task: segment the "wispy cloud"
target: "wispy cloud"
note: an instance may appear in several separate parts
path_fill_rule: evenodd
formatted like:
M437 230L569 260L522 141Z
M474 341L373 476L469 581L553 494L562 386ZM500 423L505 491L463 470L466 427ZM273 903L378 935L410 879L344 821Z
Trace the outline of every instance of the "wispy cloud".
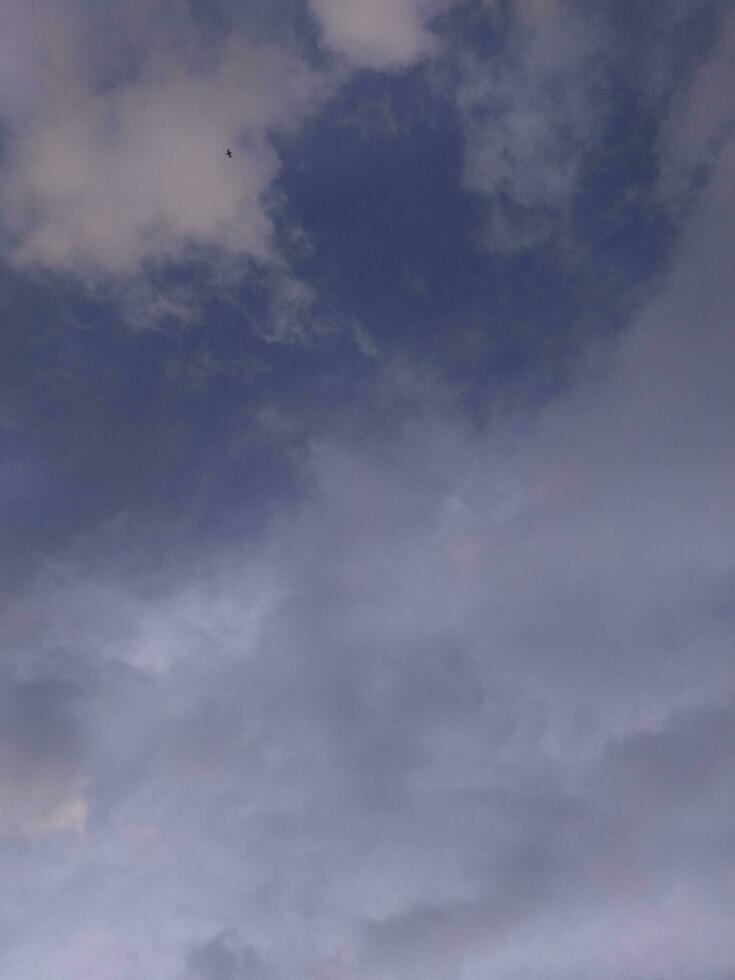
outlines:
M724 20L722 32L715 49L696 74L693 84L678 93L668 117L662 127L660 150L662 173L659 193L674 209L689 201L688 191L710 173L715 164L716 192L724 204L732 204L735 182L735 166L733 162L733 142L735 135L735 112L727 95L734 81L735 20L731 17Z
M464 182L468 189L488 197L490 204L489 240L495 249L511 250L538 242L559 219L574 191L579 168L600 133L604 101L599 83L600 58L604 50L604 30L597 18L582 19L562 0L514 4L512 27L502 46L491 56L464 55L457 97L465 134ZM489 29L499 13L488 6Z

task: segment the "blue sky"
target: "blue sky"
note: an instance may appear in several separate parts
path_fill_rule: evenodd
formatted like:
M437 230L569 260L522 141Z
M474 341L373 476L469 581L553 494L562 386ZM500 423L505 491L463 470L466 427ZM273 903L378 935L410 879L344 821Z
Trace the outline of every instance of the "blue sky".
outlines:
M102 980L450 980L731 980L735 973L733 872L733 494L735 168L732 5L714 0L582 4L571 0L150 0L95 6L81 0L9 1L0 13L0 498L2 524L0 637L0 978Z

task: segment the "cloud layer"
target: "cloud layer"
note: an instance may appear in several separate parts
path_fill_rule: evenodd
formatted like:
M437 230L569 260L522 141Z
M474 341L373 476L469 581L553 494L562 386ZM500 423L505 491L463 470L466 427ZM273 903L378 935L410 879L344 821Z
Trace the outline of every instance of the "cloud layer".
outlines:
M373 348L354 370L353 352L329 360L289 349L254 399L242 367L241 333L231 307L203 295L197 384L182 369L167 388L150 367L158 344L184 361L186 338L126 333L80 419L90 425L67 448L89 519L5 591L0 626L0 979L139 980L724 980L734 973L735 449L732 139L719 87L729 76L731 32L671 99L648 148L661 165L658 201L676 202L677 234L664 272L627 297L625 329L602 338L590 331L565 386L543 393L520 371L496 377L497 398L473 413L438 359L421 364ZM287 130L314 109L322 84L303 56L242 32L190 47L191 19L175 6L120 8L121 38L157 38L154 15L164 15L167 40L127 54L127 41L80 72L69 51L85 44L85 12L70 4L45 67L14 65L24 82L6 105L10 133L5 226L13 231L16 259L70 271L74 277L96 267L126 273L188 242L272 260L266 193L279 166L272 132ZM573 81L591 48L555 25L559 4L518 3L506 41L518 57L489 66L462 51L456 178L475 161L484 194L501 189L530 212L562 209L578 178L563 149L590 135ZM324 43L351 65L381 73L354 84L391 85L435 48L430 19L439 7L410 4L313 5ZM84 433L106 432L87 420L103 410L140 418L133 442L150 438L149 456L103 444L96 469L79 450ZM155 547L162 517L133 491L159 474L123 461L171 460L164 519L181 521L170 548ZM93 485L109 455L126 490L114 515L98 518ZM214 502L222 522L183 533L221 474L236 474ZM263 312L264 332L289 331L308 304L296 284L281 317ZM45 46L38 32L56 15L9 6L4 18ZM40 482L31 465L3 469L3 501ZM192 153L181 181L150 176L150 158ZM109 336L89 327L63 363L73 382L75 357L82 361ZM497 133L474 115L489 97L512 102ZM206 155L235 127L242 161ZM132 173L105 189L101 173L127 161ZM196 174L218 173L214 198L198 193ZM559 81L555 103L544 96L544 82ZM61 488L47 486L51 506L61 506ZM279 258L275 274L301 281ZM707 165L694 195L689 174ZM51 391L63 371L41 376Z
M18 650L56 651L54 665L23 653L18 662L32 687L10 687L9 718L27 727L29 698L49 698L48 725L76 735L41 741L11 787L15 831L42 838L55 829L83 835L46 846L8 877L18 915L29 875L48 847L57 867L36 915L46 924L41 942L36 929L19 931L5 976L718 977L731 970L733 510L729 493L735 463L728 431L735 349L728 321L733 297L729 277L711 294L711 272L732 252L732 225L714 210L702 209L683 242L667 283L651 298L611 360L514 438L503 426L480 438L426 394L389 445L332 435L315 443L308 460L313 492L297 512L285 512L261 552L183 574L171 569L152 594L123 581L100 586L74 567L40 579L11 612ZM61 720L67 697L58 678L73 669L96 678L85 725Z

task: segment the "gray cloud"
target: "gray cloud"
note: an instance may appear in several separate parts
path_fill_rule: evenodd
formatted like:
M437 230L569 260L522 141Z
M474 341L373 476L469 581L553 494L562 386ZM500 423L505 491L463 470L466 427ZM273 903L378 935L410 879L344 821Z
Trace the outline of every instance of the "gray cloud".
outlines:
M0 686L0 783L3 789L0 811L0 833L32 835L83 829L86 817L86 806L83 793L83 773L78 715L80 694L73 683L53 678L35 677L16 679L4 677Z
M193 980L265 980L266 975L256 954L246 946L243 950L232 949L232 937L225 933L215 936L192 949L187 958L187 968L186 975Z

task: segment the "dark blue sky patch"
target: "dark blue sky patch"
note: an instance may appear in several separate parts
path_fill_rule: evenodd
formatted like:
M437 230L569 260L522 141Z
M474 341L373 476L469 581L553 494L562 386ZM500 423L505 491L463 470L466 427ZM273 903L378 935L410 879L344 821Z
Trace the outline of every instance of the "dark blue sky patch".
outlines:
M573 204L574 235L588 262L611 267L633 288L662 269L675 232L662 203L656 197L659 165L657 143L660 121L638 93L619 78L616 98L606 122L605 133L598 146L586 159Z
M270 347L254 339L242 322L219 316L217 329L186 331L132 330L113 309L102 308L80 292L37 282L30 293L27 281L7 274L5 295L28 296L28 303L18 303L2 334L4 419L17 492L5 506L11 507L4 567L10 583L18 577L39 546L52 553L86 529L127 513L151 528L151 547L175 535L181 545L195 539L210 507L228 519L223 501L228 495L253 528L262 523L261 505L288 490L288 479L278 445L263 445L261 436L248 436L250 422L271 383L261 378ZM260 360L248 351L256 347Z
M515 21L513 6L508 0L500 0L490 6L481 0L470 0L452 7L449 11L435 20L434 25L438 33L449 41L451 46L448 53L449 59L457 52L468 52L480 57L491 58L498 56L504 48L510 31Z
M518 256L493 255L482 245L480 231L485 218L482 203L461 189L462 146L458 120L448 103L424 120L400 109L422 99L420 88L428 84L421 72L398 78L362 77L346 95L358 123L348 126L338 105L286 151L281 185L288 198L287 220L298 222L315 244L313 255L298 269L320 292L329 293L373 335L382 354L405 353L452 375L465 374L465 381L504 372L512 362L525 368L534 355L527 332L517 333L518 324L551 332L565 328L574 300L564 269L551 249ZM368 132L364 131L369 115L360 108L365 104L387 107Z
M300 223L314 242L314 253L298 270L320 289L332 294L375 336L380 348L389 350L409 337L422 337L457 311L478 266L471 239L476 217L470 200L460 191L461 135L449 105L439 101L427 109L430 93L421 70L394 77L363 73L352 82L333 106L284 151L284 169L280 184L289 201L286 220Z
M480 240L486 204L462 190L463 141L452 100L434 97L427 73L419 69L394 77L363 72L298 139L282 148L284 164L280 185L287 201L282 221L302 227L313 244L312 254L297 265L299 273L322 295L329 295L371 333L383 355L402 352L485 394L487 386L512 381L525 373L549 379L564 369L564 363L596 328L608 332L620 326L628 298L640 282L662 268L672 232L659 206L653 203L657 126L650 109L624 84L614 96L604 138L585 162L573 207L577 257L571 264L565 254L570 244L557 238L558 230L539 245L521 254L491 253ZM472 5L454 15L455 31L462 16L479 17ZM604 319L596 314L604 306Z

